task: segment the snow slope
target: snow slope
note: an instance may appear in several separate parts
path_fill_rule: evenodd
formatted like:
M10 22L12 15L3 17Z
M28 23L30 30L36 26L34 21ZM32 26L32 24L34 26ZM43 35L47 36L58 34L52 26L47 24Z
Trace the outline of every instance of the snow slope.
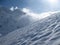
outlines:
M0 7L0 33L3 35L5 35L13 31L23 27L29 25L31 22L30 18L31 20L31 18L32 17L28 16L23 12L19 9L17 9L13 11L12 11L9 9L5 7Z
M35 22L35 23L32 24L23 28L13 31L5 36L0 38L0 45L60 45L60 12L56 13L55 13L45 18Z

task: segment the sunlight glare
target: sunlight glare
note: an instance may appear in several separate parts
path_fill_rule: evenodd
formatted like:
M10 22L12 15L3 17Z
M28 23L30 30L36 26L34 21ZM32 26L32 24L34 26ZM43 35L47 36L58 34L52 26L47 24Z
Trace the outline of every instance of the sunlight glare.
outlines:
M52 4L55 4L59 1L57 0L48 0L48 2Z

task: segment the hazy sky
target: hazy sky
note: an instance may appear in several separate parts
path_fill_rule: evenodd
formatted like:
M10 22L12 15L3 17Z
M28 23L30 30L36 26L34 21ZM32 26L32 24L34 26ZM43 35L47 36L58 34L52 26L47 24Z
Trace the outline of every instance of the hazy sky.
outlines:
M38 13L51 11L59 11L60 9L60 0L53 0L55 1L49 0L0 0L0 5L2 5L6 7L17 6L21 8L26 8L30 9L34 12Z

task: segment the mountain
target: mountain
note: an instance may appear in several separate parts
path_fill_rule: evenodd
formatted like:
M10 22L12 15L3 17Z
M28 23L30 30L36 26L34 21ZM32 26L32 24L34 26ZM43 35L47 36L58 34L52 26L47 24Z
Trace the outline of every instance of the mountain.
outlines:
M60 12L56 12L58 13L55 13L45 18L35 22L29 25L24 27L25 28L21 28L17 30L13 31L5 36L0 38L0 45L60 45Z
M13 11L12 12L9 8L3 7L1 5L0 10L0 34L4 36L5 35L13 31L23 27L29 25L31 22L31 16L28 16L23 12L19 9L17 9Z

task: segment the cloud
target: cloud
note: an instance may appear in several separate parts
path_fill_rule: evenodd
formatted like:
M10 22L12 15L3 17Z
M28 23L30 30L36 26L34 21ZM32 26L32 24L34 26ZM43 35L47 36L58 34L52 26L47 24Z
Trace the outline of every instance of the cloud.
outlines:
M19 9L16 5L15 10L18 9Z
M17 10L15 9L19 9L17 6L15 7L12 6L10 9L12 11Z
M37 14L33 13L32 10L31 10L27 8L23 8L22 11L26 13L26 15L28 15L32 17L34 19L38 18L37 17Z
M14 11L14 7L13 6L9 9L12 11Z
M27 8L23 8L22 11L26 13L28 15L32 17L33 19L38 20L39 20L51 15L52 14L57 12L46 12L38 14L33 12L33 11Z

